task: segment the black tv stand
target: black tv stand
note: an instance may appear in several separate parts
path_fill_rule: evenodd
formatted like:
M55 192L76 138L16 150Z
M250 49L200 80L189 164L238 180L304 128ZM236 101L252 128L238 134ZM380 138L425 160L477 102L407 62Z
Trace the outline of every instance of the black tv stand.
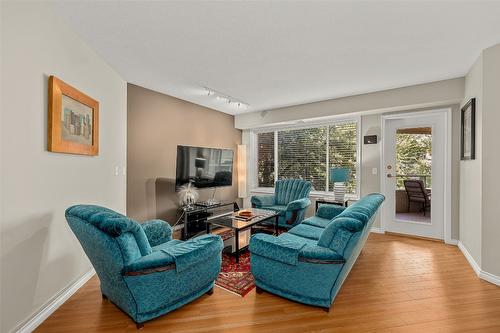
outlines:
M236 202L220 202L216 204L207 206L197 204L193 206L181 208L184 224L182 231L182 239L186 240L195 236L201 233L206 233L206 225L207 221L229 215L240 209ZM224 212L217 212L217 208L223 208L225 207L229 208Z
M211 201L213 202L206 200L208 201L204 201L198 202L194 205L197 206L207 208L212 208L221 206L221 202L215 201Z

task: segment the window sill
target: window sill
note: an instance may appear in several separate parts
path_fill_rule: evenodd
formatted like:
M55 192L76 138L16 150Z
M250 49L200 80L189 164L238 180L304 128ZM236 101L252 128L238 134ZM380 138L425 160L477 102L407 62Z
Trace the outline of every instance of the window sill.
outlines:
M313 191L312 190L309 196L309 197L313 199L326 198L334 198L334 196L333 192ZM250 190L250 194L274 194L274 188L255 188ZM345 197L346 200L359 200L359 196L355 194L346 194Z

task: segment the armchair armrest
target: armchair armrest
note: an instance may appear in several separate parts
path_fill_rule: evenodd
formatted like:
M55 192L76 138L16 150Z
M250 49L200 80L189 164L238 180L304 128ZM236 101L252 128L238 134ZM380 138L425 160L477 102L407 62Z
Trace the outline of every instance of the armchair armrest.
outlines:
M251 199L252 207L261 208L261 207L270 206L274 205L275 201L275 196L273 195L262 195L260 196L252 196Z
M166 242L172 240L172 229L169 223L158 219L150 220L143 223L141 225L151 246L155 246Z
M299 210L307 208L311 203L310 199L308 198L301 198L303 199L299 199L289 202L287 206L287 210L290 211Z
M286 240L266 234L260 233L252 236L250 243L249 249L251 253L290 265L297 265L299 255L299 251L306 245L296 242Z
M122 275L128 276L145 275L157 272L175 269L175 262L172 256L168 254L161 251L156 251L148 255L144 256L133 262L127 265L123 268Z
M133 262L127 265L123 268L122 275L129 276L144 275L163 271L176 269L178 273L202 261L205 261L214 256L221 255L223 244L222 239L217 235L204 235L189 240L160 251L156 251L151 254L144 256Z
M331 219L330 220L334 218L344 211L346 208L339 205L331 204L321 204L318 209L316 213L317 216L322 218L329 219Z
M220 256L223 248L223 242L221 236L210 234L197 237L162 250L164 252L172 257L175 263L175 267L178 272L184 271L192 266L216 256Z

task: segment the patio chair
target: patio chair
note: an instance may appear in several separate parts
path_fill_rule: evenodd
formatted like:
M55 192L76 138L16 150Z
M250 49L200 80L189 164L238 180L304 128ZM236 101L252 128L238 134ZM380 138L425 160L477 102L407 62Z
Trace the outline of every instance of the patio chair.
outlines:
M422 207L423 214L425 217L426 209L431 207L431 195L425 187L423 180L414 180L408 179L410 180L404 180L404 184L408 199L408 212L410 212L410 206L412 202L419 203Z

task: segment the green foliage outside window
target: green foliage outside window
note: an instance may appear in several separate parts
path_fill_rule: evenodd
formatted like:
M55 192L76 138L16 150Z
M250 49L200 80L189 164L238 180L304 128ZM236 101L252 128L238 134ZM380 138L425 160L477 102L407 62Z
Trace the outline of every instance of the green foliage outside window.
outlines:
M328 184L327 179L331 167L346 167L351 169L351 178L347 184L347 193L356 194L357 174L358 123L354 121L310 128L282 130L257 134L257 179L259 187L274 187L274 169L275 160L274 151L275 132L277 136L277 159L278 179L293 178L305 179L311 182L315 191L333 191L333 184Z
M314 128L291 130L282 131L278 132L278 179L291 178L296 178L308 180L312 183L314 190L319 191L326 191L326 126L319 128Z
M421 179L427 188L431 188L432 186L431 172L432 160L432 134L409 134L399 133L396 135L397 141L397 159L396 164L397 188L404 189L404 179Z

